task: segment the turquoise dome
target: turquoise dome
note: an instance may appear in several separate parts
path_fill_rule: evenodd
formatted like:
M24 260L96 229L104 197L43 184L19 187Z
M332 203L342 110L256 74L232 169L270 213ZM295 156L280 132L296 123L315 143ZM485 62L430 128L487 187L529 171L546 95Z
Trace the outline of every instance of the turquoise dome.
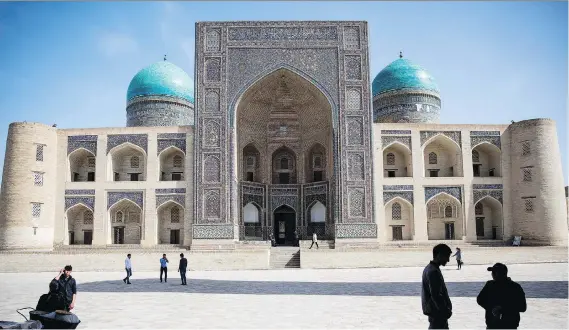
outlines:
M406 59L401 58L394 61L377 74L372 84L372 90L373 96L382 93L395 90L410 89L418 89L430 91L438 93L439 91L438 87L433 77L422 68Z
M143 96L164 96L177 97L188 101L194 104L194 84L192 79L187 73L177 66L167 61L161 61L153 64L141 70L134 76L129 85L127 95L127 102L136 97Z

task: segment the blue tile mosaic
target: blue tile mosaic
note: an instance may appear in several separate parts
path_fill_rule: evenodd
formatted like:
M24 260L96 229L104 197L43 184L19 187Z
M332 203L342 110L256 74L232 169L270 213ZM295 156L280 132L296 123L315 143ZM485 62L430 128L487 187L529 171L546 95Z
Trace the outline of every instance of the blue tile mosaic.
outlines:
M413 190L413 185L384 185L383 188L384 191L396 191Z
M501 184L474 184L473 187L473 189L503 189L503 185Z
M471 131L470 134L472 136L501 136L500 131Z
M166 96L182 98L194 104L194 83L191 77L183 70L177 66L167 61L159 61L139 71L132 79L129 85L127 93L127 102L136 97L143 96Z
M186 133L158 133L157 136L158 139L186 139Z
M470 137L471 141L471 147L475 147L481 143L486 142L487 142L496 146L501 149L501 137L499 136L472 136Z
M202 225L195 224L192 226L193 232L193 239L234 239L234 229L233 225Z
M185 195L181 194L173 194L171 195L157 195L156 198L156 208L160 207L160 206L169 201L173 201L185 208Z
M411 151L412 149L412 141L410 136L382 136L381 138L382 148L386 149L385 148L390 145L394 142L398 142L406 146L410 149L408 150Z
M420 134L421 141L421 145L425 144L428 140L437 135L441 134L447 136L458 144L459 148L462 148L461 139L461 132L459 131L421 131Z
M377 238L377 224L336 224L335 227L336 238Z
M155 192L157 195L162 194L184 194L186 193L186 189L184 188L168 188L166 189L156 189Z
M113 148L127 142L131 143L140 147L147 153L148 139L147 134L118 134L116 135L108 135L107 144L107 153Z
M95 195L95 190L93 189L89 189L85 190L65 190L65 195Z
M76 136L68 136L67 155L80 148L83 148L91 152L93 155L97 155L97 141L98 135L80 135Z
M124 199L130 200L136 204L143 210L143 191L132 191L130 192L108 192L107 199L107 209L109 209L115 204L120 201Z
M383 193L383 197L384 205L391 201L392 200L397 197L399 197L408 201L412 204L414 204L414 198L413 191L384 191Z
M502 190L474 190L473 197L474 195L474 205L475 205L481 200L485 197L489 196L497 200L502 204L503 204L503 194Z
M186 140L184 139L159 139L157 142L157 154L159 154L164 150L168 148L173 146L176 147L186 153Z
M78 197L65 197L65 211L78 204L82 204L89 208L92 211L94 211L95 201L95 197L93 196L80 196Z
M372 84L372 92L374 96L388 91L408 89L421 89L438 93L439 91L438 87L433 77L421 67L406 59L401 58L394 61L377 74Z
M449 195L454 197L459 200L462 205L462 191L461 187L439 186L436 187L426 187L424 188L425 196L425 202L427 202L432 198L440 193L445 193Z
M406 134L411 134L411 130L381 130L381 134L397 135Z

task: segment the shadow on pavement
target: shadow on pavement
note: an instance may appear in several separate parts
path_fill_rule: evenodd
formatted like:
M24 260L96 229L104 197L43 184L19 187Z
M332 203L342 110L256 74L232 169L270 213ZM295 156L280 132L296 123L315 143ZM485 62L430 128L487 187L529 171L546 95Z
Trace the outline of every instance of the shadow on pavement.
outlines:
M273 281L245 281L194 279L188 278L188 286L182 286L178 278L172 279L167 283L160 283L158 279L138 279L131 277L131 285L124 284L121 279L114 281L101 281L82 283L78 284L78 291L83 292L167 292L213 294L242 294L265 295L323 295L356 296L421 296L421 282L415 282L295 282ZM517 282L523 287L527 298L568 299L568 281L521 281ZM486 282L448 282L447 287L451 297L476 297Z

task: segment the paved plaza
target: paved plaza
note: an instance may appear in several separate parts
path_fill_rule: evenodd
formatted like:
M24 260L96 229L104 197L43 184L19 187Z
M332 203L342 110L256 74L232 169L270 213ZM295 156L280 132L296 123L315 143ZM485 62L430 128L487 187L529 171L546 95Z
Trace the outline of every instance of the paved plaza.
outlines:
M420 293L421 267L400 268L323 270L240 271L189 272L188 286L181 286L177 271L171 266L169 283L159 283L158 272L135 272L130 286L121 281L125 274L118 272L77 272L73 274L78 282L78 297L75 312L82 319L81 328L427 328L426 318L421 314ZM510 276L521 284L526 292L528 309L522 316L520 328L568 328L568 308L567 263L544 263L539 264L509 265ZM490 275L483 266L465 266L458 272L452 262L443 269L453 304L454 315L449 322L451 328L485 328L483 311L476 303L476 296ZM57 274L55 269L53 273L0 273L3 297L0 302L0 319L16 321L22 319L14 310L21 307L35 306L40 295L47 291L49 280Z

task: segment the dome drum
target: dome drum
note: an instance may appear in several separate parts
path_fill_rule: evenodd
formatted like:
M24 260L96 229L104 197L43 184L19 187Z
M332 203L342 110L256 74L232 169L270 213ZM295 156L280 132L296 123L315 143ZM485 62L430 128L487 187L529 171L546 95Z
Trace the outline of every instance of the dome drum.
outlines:
M166 126L177 126L194 125L194 105L186 100L176 98L160 96L150 96L148 97L138 97L128 102L127 109L127 127L143 127Z

